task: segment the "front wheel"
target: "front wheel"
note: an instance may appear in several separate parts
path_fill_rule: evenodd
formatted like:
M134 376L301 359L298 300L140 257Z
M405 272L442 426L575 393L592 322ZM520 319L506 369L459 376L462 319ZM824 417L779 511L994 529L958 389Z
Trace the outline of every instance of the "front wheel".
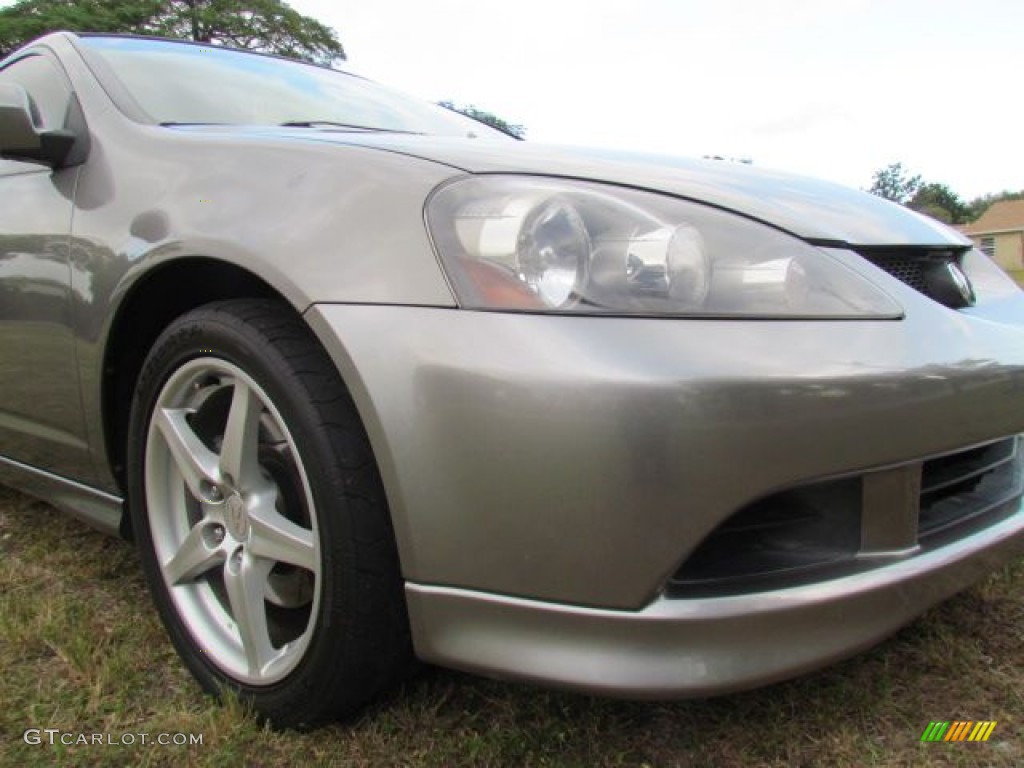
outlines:
M133 527L155 604L179 654L204 688L217 694L228 688L277 726L304 726L352 714L388 686L408 665L411 655L401 581L389 515L373 455L354 406L329 358L290 308L272 300L238 300L207 305L175 320L158 339L143 366L132 407L128 459L129 498Z

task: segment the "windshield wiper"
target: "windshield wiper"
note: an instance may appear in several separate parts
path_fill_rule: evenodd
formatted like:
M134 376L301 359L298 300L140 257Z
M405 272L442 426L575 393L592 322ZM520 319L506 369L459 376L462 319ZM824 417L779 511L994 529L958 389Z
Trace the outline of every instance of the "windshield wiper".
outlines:
M348 130L367 132L377 132L422 135L422 134L412 131L344 123L326 120L296 120L283 122L279 124L282 127L290 127L317 128L321 127L342 128Z
M283 122L276 125L283 127L314 128L326 127L343 129L349 131L391 133L417 135L426 135L420 132L353 124L324 120L297 120ZM244 125L230 123L208 122L188 122L167 121L159 123L160 127Z

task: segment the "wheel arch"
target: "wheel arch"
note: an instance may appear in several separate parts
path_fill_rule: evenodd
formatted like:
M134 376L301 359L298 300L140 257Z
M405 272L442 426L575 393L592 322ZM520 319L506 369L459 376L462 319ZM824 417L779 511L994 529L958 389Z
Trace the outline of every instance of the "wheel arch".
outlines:
M191 310L213 301L238 298L276 298L287 301L283 295L260 277L234 264L214 258L194 256L163 263L150 270L133 284L120 302L106 336L100 387L102 428L107 460L114 478L120 488L126 488L125 465L125 449L132 397L136 381L148 352L160 334L174 319ZM124 533L127 519L124 515L122 527Z
M390 452L381 433L375 408L355 368L339 364L321 335L322 329L284 294L258 275L230 262L206 256L178 258L155 266L133 284L123 297L111 322L104 350L100 391L103 438L107 461L114 480L122 491L126 489L126 447L134 388L146 357L158 337L173 320L198 307L215 301L245 298L272 298L288 305L300 316L310 335L332 361L340 379L352 398L363 427L367 431L372 451L383 481L402 563L409 554L403 544L404 527L396 520L393 493L394 473L389 463ZM123 538L131 539L130 516L122 513L120 527Z

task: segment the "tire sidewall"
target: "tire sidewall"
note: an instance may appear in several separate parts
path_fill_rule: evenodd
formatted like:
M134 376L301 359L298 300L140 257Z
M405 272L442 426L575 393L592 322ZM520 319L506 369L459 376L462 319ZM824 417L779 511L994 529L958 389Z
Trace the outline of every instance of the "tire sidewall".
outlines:
M336 451L324 430L319 428L319 414L298 377L288 375L291 368L279 348L237 318L199 312L188 315L171 324L154 345L139 378L132 403L127 454L128 498L134 531L144 570L159 613L179 654L206 691L219 695L229 689L270 719L287 720L312 701L328 697L341 703L334 709L345 711L359 707L376 691L365 691L365 652L354 619L365 606L357 606L360 556L346 498L346 479L336 464ZM198 357L216 357L238 366L263 389L286 425L303 466L312 492L320 545L320 597L311 638L302 658L285 678L267 686L252 686L228 677L201 649L179 616L171 598L153 547L145 488L146 447L151 416L162 388L177 368ZM340 695L335 686L351 689L351 696Z

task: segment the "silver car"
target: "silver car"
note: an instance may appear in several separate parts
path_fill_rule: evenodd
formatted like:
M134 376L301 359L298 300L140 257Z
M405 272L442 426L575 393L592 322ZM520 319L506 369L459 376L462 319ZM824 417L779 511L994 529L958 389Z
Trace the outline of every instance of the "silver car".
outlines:
M869 646L1020 551L1024 540L1024 296L1012 281L959 234L926 217L858 191L749 166L532 145L349 74L267 56L162 40L57 33L8 56L0 71L0 480L136 542L160 617L185 664L207 691L233 690L278 726L307 725L352 714L411 670L415 659L495 676L630 698L703 696L761 685L806 672Z

